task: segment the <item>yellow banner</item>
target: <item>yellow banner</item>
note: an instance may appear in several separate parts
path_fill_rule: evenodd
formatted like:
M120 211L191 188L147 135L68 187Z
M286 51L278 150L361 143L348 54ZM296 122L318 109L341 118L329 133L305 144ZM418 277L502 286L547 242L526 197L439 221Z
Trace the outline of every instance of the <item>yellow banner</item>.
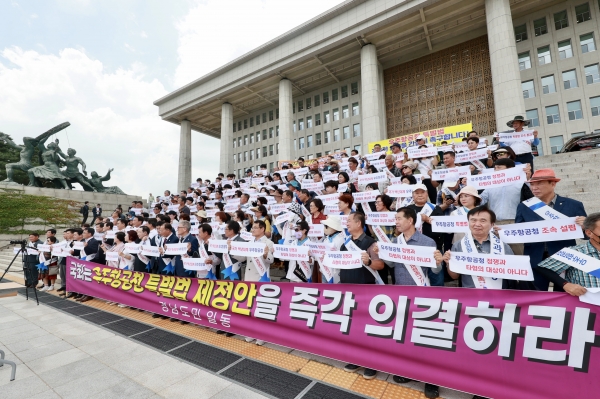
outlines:
M391 153L390 146L395 143L399 143L404 150L407 147L416 145L416 138L420 135L424 135L426 138L426 143L431 143L437 146L441 145L442 141L446 141L448 145L461 142L463 138L467 136L468 132L472 131L472 123L465 124L457 125L427 131L420 132L368 143L368 153L373 153L374 146L378 144L381 146L381 150Z

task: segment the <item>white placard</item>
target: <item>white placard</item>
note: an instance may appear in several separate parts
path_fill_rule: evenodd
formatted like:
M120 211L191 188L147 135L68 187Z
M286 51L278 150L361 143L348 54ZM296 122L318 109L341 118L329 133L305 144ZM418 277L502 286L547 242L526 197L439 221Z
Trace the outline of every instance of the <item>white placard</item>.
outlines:
M105 238L108 239L114 239L116 234L117 233L113 230L110 230L106 232Z
M274 257L280 259L286 260L307 261L309 260L309 253L310 247L306 246L288 245L284 245L274 244Z
M302 189L305 189L309 191L320 191L324 190L324 183L322 182L315 182L317 183L303 181L301 185Z
M363 203L372 202L376 200L377 196L381 195L379 191L377 190L369 190L367 191L352 193L353 199L354 197L354 202L359 203Z
M340 194L336 193L332 193L334 194L320 195L315 198L321 199L320 200L326 205L336 204L339 202L339 198Z
M200 258L192 258L182 257L182 261L184 269L189 270L196 270L200 271L205 270L209 270L212 268L212 264L206 264L204 263L204 259Z
M450 270L456 273L477 276L525 281L533 281L534 279L531 268L529 256L505 255L497 255L477 253L467 253L453 252L451 255L450 266Z
M51 250L50 245L46 244L38 244L37 248L39 252L50 252Z
M270 213L276 215L280 213L285 212L291 203L279 203L281 204L276 204L270 205Z
M391 197L396 197L403 198L412 197L412 188L413 186L406 184L401 184L397 185L392 185L387 187L387 191L386 194Z
M412 265L427 267L436 268L436 262L434 258L435 247L430 247L398 244L379 242L377 244L379 248L379 257L384 260L400 263L406 263Z
M339 193L343 193L347 191L348 189L348 184L350 183L342 183L338 185L338 189L337 192Z
M459 167L442 169L436 169L432 171L431 179L435 181L441 181L446 180L448 176L456 175L460 178L467 177L471 174L469 166L463 166Z
M466 215L458 216L437 216L431 217L431 226L433 232L450 233L470 233L467 217Z
M386 155L386 151L382 151L378 152L370 154L365 154L364 158L369 161L376 160L382 155Z
M438 148L436 147L419 148L416 146L412 146L407 148L407 151L409 158L413 159L418 158L427 158L431 157L436 156L438 152Z
M227 253L228 249L227 240L220 240L210 239L209 244L208 250L209 252L218 253Z
M500 230L500 237L503 242L508 243L522 243L545 242L567 240L576 239L580 239L584 237L581 227L575 223L575 217L562 219L538 221L533 222L505 225L497 226Z
M126 245L125 243L125 248L124 252L126 252L129 254L138 254L141 250L141 246L140 244L132 243L127 243Z
M141 254L145 256L157 257L160 256L159 248L155 246L147 245L145 245L141 247Z
M325 205L325 208L323 212L326 215L338 215L340 212L339 208L339 204L333 204L331 205Z
M226 204L224 207L224 212L228 213L232 213L238 210L239 206L236 204Z
M498 171L491 173L476 175L469 175L467 185L477 189L494 188L517 184L522 186L526 181L526 176L522 169L512 168Z
M385 159L377 159L379 160L374 160L369 162L370 165L373 166L379 170L383 169L386 165L385 164Z
M291 212L285 212L276 218L274 224L279 225L285 223L289 221L293 218L295 214Z
M324 232L324 225L320 224L310 224L310 229L308 233L308 237L322 237L325 235Z
M266 244L262 242L251 242L231 241L231 249L229 252L229 256L238 256L253 257L251 258L262 256L264 252Z
M106 261L119 261L119 256L118 252L111 251L107 251L109 252L106 252Z
M488 156L488 150L484 148L485 149L480 149L472 151L466 151L461 153L457 153L455 158L455 162L459 164L466 163L483 159L486 159Z
M338 177L339 174L324 174L323 177L323 182L332 181L337 181L339 180Z
M387 173L385 172L380 172L378 173L373 173L369 174L361 175L358 176L358 183L361 185L365 185L370 183L374 183L387 181Z
M366 212L366 224L376 226L395 226L395 218L396 212Z
M308 167L304 167L302 168L292 169L292 173L293 172L295 176L301 175L305 175L308 173L309 169Z
M250 232L246 231L240 231L240 237L245 240L248 241L254 241L254 238Z
M73 244L73 249L76 250L83 250L85 242L83 241L74 241Z
M165 253L167 255L181 255L187 253L187 249L188 243L173 243L171 244L166 244L166 248Z
M526 141L532 141L535 139L534 134L534 130L524 130L520 132L502 132L498 133L499 141L503 142Z
M361 252L355 251L330 251L325 253L323 260L323 265L330 268L341 269L354 269L362 267Z

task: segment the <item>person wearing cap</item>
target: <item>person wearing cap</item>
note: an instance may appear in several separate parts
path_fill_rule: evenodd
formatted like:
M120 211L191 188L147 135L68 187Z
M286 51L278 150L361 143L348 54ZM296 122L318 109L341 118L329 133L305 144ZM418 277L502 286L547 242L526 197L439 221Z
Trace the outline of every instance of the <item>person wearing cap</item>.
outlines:
M413 209L406 207L402 207L396 212L395 219L395 226L400 235L391 241L395 244L402 244L437 248L435 241L419 232L415 227L417 219L417 215ZM420 269L421 276L428 275L428 269L434 274L442 275L442 261L438 262L437 268L427 268L419 266L412 266L413 270L409 271L409 267L403 263L393 262L384 260L384 263L391 268L395 277L393 284L405 286L431 286L426 283L427 279L419 280L418 274L413 271L415 269ZM426 383L424 389L424 393L427 398L437 398L439 395L439 387L435 385ZM409 383L411 379L395 375L393 375L393 381L400 384ZM440 251L436 249L434 253L440 260L442 256ZM379 254L379 247L377 246L374 251Z
M434 240L436 244L436 248L441 251L443 250L444 238L443 233L433 232L431 224L431 217L440 216L444 216L444 212L448 205L436 206L428 201L428 196L427 187L423 184L417 184L412 187L413 204L406 206L417 213L416 229L426 236ZM444 274L437 274L428 271L428 273L432 286L444 286Z
M581 270L554 258L549 258L538 264L538 273L542 275L554 283L554 287L562 287L564 291L573 296L579 297L587 292L587 288L600 288L600 279L585 271ZM582 227L589 241L583 244L569 248L573 250L593 259L600 260L600 213L594 213L585 218ZM560 277L564 272L564 278Z
M534 159L531 147L540 145L540 141L538 138L538 131L533 129L534 141L520 140L511 142L510 144L516 155L516 161L530 164L533 171L534 165L533 163ZM527 125L528 127L531 122L530 120L526 120L523 116L517 115L511 120L507 122L507 126L513 129L514 132L522 132ZM505 143L499 142L500 146L505 146Z
M403 162L405 161L404 157L404 153L402 151L401 145L396 142L391 145L390 149L391 149L394 160L394 162L399 162L397 161Z
M562 179L557 178L553 170L549 168L544 168L536 171L528 182L534 196L542 202L528 205L524 203L519 203L516 210L515 223L524 223L545 220L543 211L547 207L554 211L561 218L575 217L578 225L582 226L587 214L582 203L576 200L560 196L555 193L556 184ZM529 255L534 277L534 284L536 289L543 291L547 291L549 286L549 281L543 274L538 273L538 264L565 247L576 246L576 240L566 240L545 242L529 243L524 243L524 255ZM558 291L562 290L562 287L555 286L553 290Z
M465 218L470 210L480 205L482 200L478 192L474 187L470 186L464 186L460 191L457 197L456 201L455 210L451 211L451 216L464 216ZM452 244L463 239L464 237L464 233L454 233L453 235Z
M481 195L481 205L487 205L496 215L496 225L513 224L515 221L517 207L520 203L533 197L528 185L524 184L512 184L507 186L486 188ZM514 168L516 164L510 159L506 158L497 160L494 164L494 170L499 171ZM509 244L516 255L523 255L523 244Z
M321 242L327 246L327 251L340 251L340 249L344 243L345 236L341 233L343 229L340 216L336 215L330 215L320 223L324 225L324 236ZM338 284L340 281L340 269L333 269L332 267L331 271L333 278L333 283ZM328 279L322 274L322 281L324 282Z
M416 144L417 145L419 146L426 145L426 138L423 134L420 134L420 136L419 134L415 140Z

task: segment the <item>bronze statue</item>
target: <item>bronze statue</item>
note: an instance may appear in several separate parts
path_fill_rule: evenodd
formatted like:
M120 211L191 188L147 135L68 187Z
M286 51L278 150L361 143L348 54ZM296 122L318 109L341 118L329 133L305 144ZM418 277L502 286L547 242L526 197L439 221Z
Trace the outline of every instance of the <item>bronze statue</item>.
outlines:
M85 191L97 191L89 182L87 178L86 165L81 158L75 156L77 150L70 148L67 151L67 157L62 152L58 153L64 158L64 162L66 165L66 169L61 172L67 179L67 183L71 189L72 188L71 183L76 182L80 184ZM79 172L78 165L81 164L83 174Z
M95 171L91 172L91 179L89 179L91 184L98 192L114 194L119 194L126 195L120 188L116 186L108 187L104 187L102 183L104 181L108 181L110 178L110 173L114 170L112 167L104 177L100 177Z
M44 164L43 165L31 168L27 171L30 181L28 186L33 186L40 187L38 179L43 179L61 182L62 188L69 190L66 180L66 176L61 171L58 164L62 161L61 154L64 156L58 145L58 140L55 141L48 144L46 149L41 141L38 146L42 153L41 157Z
M7 177L3 182L18 184L13 179L13 173L14 169L19 169L28 172L32 167L31 160L36 147L44 144L47 138L71 125L68 121L55 127L35 138L27 137L23 137L23 145L16 145L9 135L0 132L0 140L6 144L20 151L20 162L14 163L6 164L6 169Z

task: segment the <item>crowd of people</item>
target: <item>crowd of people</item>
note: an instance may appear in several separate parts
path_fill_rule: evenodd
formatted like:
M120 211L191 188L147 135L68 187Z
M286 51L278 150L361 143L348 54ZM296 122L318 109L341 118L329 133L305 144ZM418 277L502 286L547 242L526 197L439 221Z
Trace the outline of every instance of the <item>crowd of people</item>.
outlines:
M420 153L393 143L390 154L376 146L370 154L362 156L355 151L336 158L333 154L325 164L298 159L294 165L282 165L279 171L269 172L264 164L259 170L248 169L243 178L221 173L213 181L200 178L185 191L152 197L146 209L141 201L134 202L128 210L117 209L108 217L102 217L100 203L95 207L93 223L63 231L63 241L57 241L56 230L48 229L44 248L50 250L28 255L27 263L48 266L37 269L40 275L29 274L27 283L43 290L54 290L54 281L59 273L63 283L59 294L84 302L92 298L69 290L65 283L65 250L54 253L53 246L63 246L69 255L109 266L157 274L216 279L235 278L228 270L243 281L270 281L271 271L279 269L286 275L280 281L332 284L393 284L397 285L559 291L579 297L590 287L600 287L600 279L551 257L566 246L600 260L600 212L588 216L581 202L558 195L556 189L560 180L551 169L534 170L531 146L537 138L537 132L533 131L534 140L499 141L490 146L474 132L470 132L464 143L435 147L441 154L432 154L424 136L417 137L415 148L428 156L410 156ZM535 281L504 280L494 281L474 275L456 273L452 269L451 254L471 251L487 254L528 255ZM579 245L573 240L503 244L498 233L503 225L547 220L573 217L589 240ZM274 258L274 244L303 246L313 242L325 243L328 251L360 251L362 268L338 269L323 266L323 257L311 252L308 262ZM413 266L381 259L379 243L432 247L436 267ZM526 182L481 189L468 185L469 177L519 167L526 175ZM241 257L210 251L210 240L226 240L229 248L236 241L265 243L264 251L260 257ZM446 216L461 216L468 222L468 231L457 233L441 232L431 226L434 219ZM161 256L152 257L125 251L127 242L157 247ZM187 270L182 262L186 257L203 258L208 270ZM187 243L187 254L173 256L165 253L166 244ZM520 116L507 123L518 133L529 123ZM424 392L427 398L439 397L439 388L427 383ZM467 159L470 151L488 155L462 164L456 163L456 158ZM390 224L373 223L373 218L393 213ZM363 378L370 379L376 376L376 370L364 369ZM348 363L344 370L355 373L361 366ZM33 233L30 246L36 247L43 242ZM394 375L396 383L408 383L410 379ZM261 339L245 338L249 342L264 343Z

